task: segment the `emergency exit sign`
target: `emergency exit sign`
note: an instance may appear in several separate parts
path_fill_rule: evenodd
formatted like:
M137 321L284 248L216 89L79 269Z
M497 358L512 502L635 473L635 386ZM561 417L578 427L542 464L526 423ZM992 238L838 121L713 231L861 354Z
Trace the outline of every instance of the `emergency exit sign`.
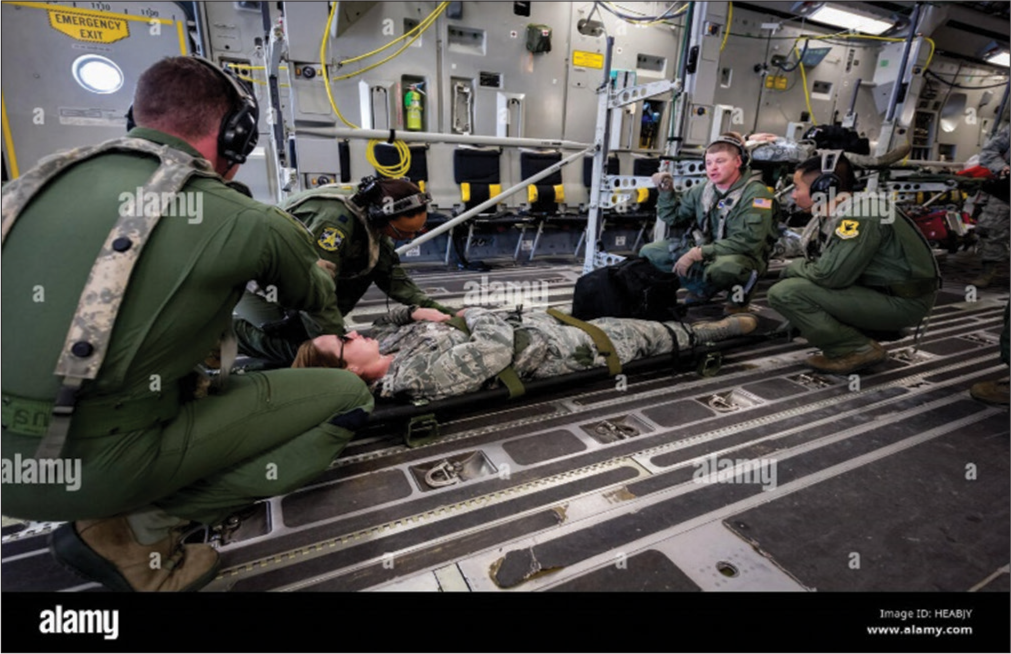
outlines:
M128 24L126 20L105 13L81 11L70 11L52 9L48 11L50 25L56 30L76 40L94 43L113 43L130 36Z

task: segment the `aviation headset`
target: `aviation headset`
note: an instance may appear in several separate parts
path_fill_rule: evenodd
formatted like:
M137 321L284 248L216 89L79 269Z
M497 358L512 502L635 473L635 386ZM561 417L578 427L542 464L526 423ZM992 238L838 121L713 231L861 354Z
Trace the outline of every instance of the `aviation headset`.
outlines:
M190 58L214 70L230 83L235 92L237 100L223 118L218 137L218 153L232 164L243 164L256 145L258 138L257 126L259 113L258 106L255 96L231 71L219 67L212 62L202 57L191 54ZM132 103L126 115L128 132L136 126L133 116L133 107Z
M378 228L384 226L394 219L406 215L412 215L426 209L431 200L430 194L426 192L419 192L397 200L385 194L377 176L369 176L362 179L358 186L357 193L351 198L351 202L366 212L370 224ZM411 181L407 178L398 178L407 181Z
M841 179L835 172L839 159L843 155L843 150L830 150L821 152L821 173L812 183L810 189L811 194L820 193L828 195L834 194L838 194L842 183Z
M741 167L742 169L748 166L750 162L750 156L744 143L735 137L727 135L722 135L713 141L706 147L706 152L714 145L721 143L729 144L737 148L740 158L741 156L742 163Z

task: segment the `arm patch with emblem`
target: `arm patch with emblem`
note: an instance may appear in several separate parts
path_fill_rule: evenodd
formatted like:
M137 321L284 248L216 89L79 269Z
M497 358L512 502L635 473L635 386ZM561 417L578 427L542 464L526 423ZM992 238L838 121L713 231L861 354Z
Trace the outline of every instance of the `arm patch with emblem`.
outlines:
M845 240L856 238L859 234L859 222L855 220L842 220L835 231L836 235Z
M325 227L317 241L318 246L327 252L333 252L337 250L343 242L345 238L345 234L335 227Z

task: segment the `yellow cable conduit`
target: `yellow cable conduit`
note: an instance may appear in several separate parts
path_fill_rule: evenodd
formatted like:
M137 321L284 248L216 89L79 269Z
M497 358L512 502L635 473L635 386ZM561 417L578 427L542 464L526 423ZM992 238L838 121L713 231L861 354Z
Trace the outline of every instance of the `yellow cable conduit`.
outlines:
M424 33L447 8L450 2L441 2L435 10L414 28L398 38L371 52L338 62L335 66L339 68L346 64L357 62L384 51L400 41L408 41L391 55L373 64L352 73L330 77L326 56L326 48L333 19L337 6L336 1L332 7L322 35L319 58L323 68L323 79L330 105L337 117L347 126L353 129L361 128L347 120L338 108L332 93L331 82L345 80L360 75L381 65L398 56ZM367 161L382 175L389 177L401 177L406 175L411 163L410 149L404 141L396 140L393 144L400 155L400 163L393 166L382 166L376 159L374 151L376 145L381 141L373 139L368 142Z
M323 65L323 80L331 107L340 120L350 128L360 129L345 118L337 106L329 82L349 79L373 69L397 57L426 31L445 10L450 2L442 2L433 12L410 31L373 51L337 62L337 67L358 62L380 53L398 43L407 40L407 42L391 55L358 71L330 78L326 66L326 47L329 32L338 3L334 2L331 8L321 41L320 60ZM405 176L410 167L410 150L405 142L398 140L394 142L401 159L399 164L392 166L382 166L376 159L374 149L379 140L369 140L366 160L380 173L388 177ZM906 39L868 35L836 33L831 35L797 37L793 46L794 53L799 57L797 45L801 40L850 39L861 39L891 42L901 42ZM805 68L802 61L798 61L807 108L813 125L817 125L808 88ZM731 1L728 7L727 25L720 50L724 50L730 34L733 6ZM936 48L934 40L924 37L931 47L924 70L930 67ZM235 64L229 66L237 70L264 70L266 67ZM688 8L686 3L668 18L673 18L683 13ZM258 84L265 84L265 82L240 75L243 80ZM629 11L616 3L606 2L607 5ZM659 21L638 24L651 25Z

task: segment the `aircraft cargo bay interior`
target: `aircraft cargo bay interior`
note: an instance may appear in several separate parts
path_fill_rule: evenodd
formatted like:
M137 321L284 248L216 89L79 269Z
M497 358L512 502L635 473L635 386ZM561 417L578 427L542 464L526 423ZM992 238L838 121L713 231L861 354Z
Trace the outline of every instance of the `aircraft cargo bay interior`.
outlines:
M755 2L2 2L3 36L3 582L9 597L85 610L96 593L200 591L200 607L264 592L405 592L408 605L436 593L503 598L545 591L699 593L742 599L839 596L856 621L837 643L730 643L742 650L918 647L998 651L1008 643L968 618L922 614L916 633L871 632L909 624L886 598L975 598L1001 598L1003 629L1011 590L1011 469L1008 406L1010 4L1006 2ZM82 633L81 621L31 610L26 651L49 647L46 634ZM675 600L692 614L695 593Z

